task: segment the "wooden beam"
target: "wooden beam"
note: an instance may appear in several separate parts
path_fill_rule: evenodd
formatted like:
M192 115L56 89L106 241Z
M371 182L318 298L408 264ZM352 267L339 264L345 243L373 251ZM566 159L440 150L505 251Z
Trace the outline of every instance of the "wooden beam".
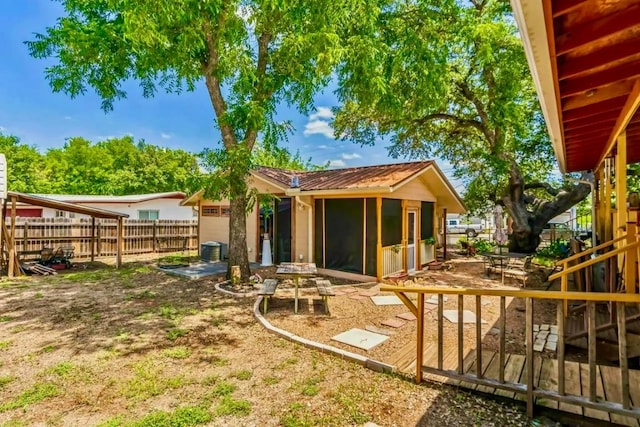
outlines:
M585 119L599 116L604 113L615 112L616 118L627 98L626 94L616 98L605 100L601 102L574 109L570 111L565 111L563 114L563 118L566 124L567 123L577 120Z
M117 225L117 245L116 264L116 268L120 268L122 264L122 257L124 250L124 227L122 218L118 218Z
M571 58L565 58L559 64L559 79L562 80L580 75L601 67L631 58L639 56L638 46L640 46L640 38L635 37L632 39L624 40L618 43L606 46L579 57Z
M632 81L624 81L615 83L603 88L595 90L595 93L588 95L584 93L563 99L563 112L579 108L588 106L619 97L624 96L626 97L632 89L634 82Z
M377 223L376 226L377 234L376 257L377 262L376 265L376 275L378 281L382 280L383 273L382 246L382 214L381 216L382 208L382 198L377 196L376 201L376 219Z
M555 18L559 16L564 15L578 9L584 5L587 0L556 0L553 4L553 17Z
M401 200L402 220L401 224L402 232L401 242L402 252L402 267L404 272L408 272L408 250L407 246L408 242L408 217L407 202L406 198Z
M8 249L9 261L8 276L12 277L16 276L20 266L16 266L16 260L17 256L15 246L16 222L16 197L12 195L11 200L11 229L9 239Z
M565 139L568 140L574 139L578 139L586 137L589 139L607 139L610 133L610 129L601 127L597 125L593 128L591 127L565 131Z
M622 131L626 128L629 122L634 115L640 104L640 79L636 80L618 117L616 124L612 130L604 149L600 156L598 164L602 163L612 149Z
M627 176L626 172L627 158L627 143L624 131L617 139L615 162L615 179L616 211L616 222L618 229L614 231L614 238L623 237L625 233L620 228L626 224L626 219L627 211L626 207L627 193ZM617 245L618 249L626 245L626 241L620 241ZM620 265L626 256L624 253L618 256L619 260Z
M91 262L95 262L95 230L95 217L92 217L91 220L91 251L90 255L91 257Z
M636 77L640 75L640 61L637 60L629 63L624 63L586 76L573 78L561 82L560 87L562 99L589 91L598 89L616 82Z
M443 246L443 262L447 260L447 221L446 217L447 213L447 209L445 207L443 210L443 241L444 239ZM436 256L436 262L437 260L437 253L433 254Z
M425 294L419 294L417 304L418 302L417 311L417 339L416 370L416 383L420 384L422 381L422 371L424 348L424 320L425 312L424 308Z
M619 108L613 111L604 112L600 114L580 119L565 123L565 132L568 132L572 130L581 129L594 126L608 126L612 127L615 123L618 117L619 113Z
M619 11L606 16L600 17L589 22L564 29L565 33L557 36L555 42L557 55L562 55L579 48L589 46L600 40L615 34L638 26L638 16L640 16L640 6L636 5Z

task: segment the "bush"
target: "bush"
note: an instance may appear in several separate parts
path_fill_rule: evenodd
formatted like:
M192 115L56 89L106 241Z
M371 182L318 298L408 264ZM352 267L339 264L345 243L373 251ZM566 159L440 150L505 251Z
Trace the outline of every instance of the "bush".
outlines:
M570 246L568 240L557 239L549 244L550 245L540 249L537 252L537 257L540 258L554 259L556 260L563 259L568 257L570 253Z

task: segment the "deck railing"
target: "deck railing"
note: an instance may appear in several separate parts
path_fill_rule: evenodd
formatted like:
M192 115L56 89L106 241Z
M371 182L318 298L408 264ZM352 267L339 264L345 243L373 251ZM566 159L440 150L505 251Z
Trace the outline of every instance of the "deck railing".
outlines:
M631 405L629 386L629 370L627 360L625 304L640 304L640 294L566 292L464 288L406 287L383 285L380 290L394 292L417 317L416 382L421 383L424 373L439 375L461 381L482 385L525 395L528 415L533 416L535 398L551 399L562 403L583 406L629 417L640 418L640 407ZM499 358L497 378L486 378L482 368L476 368L476 372L464 372L464 332L463 313L465 296L475 296L475 349L475 367L483 367L482 354L482 297L500 297L500 315L497 327L499 331ZM586 301L588 325L588 397L567 391L565 377L565 322L564 301ZM619 391L614 395L621 396L617 400L597 394L596 342L595 308L598 302L617 302L616 307L620 365L619 369ZM557 301L557 386L553 388L553 382L536 384L534 380L534 300ZM526 349L524 382L505 377L507 298L525 299L525 337ZM457 296L457 370L446 370L444 364L444 344L443 311L445 295ZM425 294L437 295L437 353L436 366L423 366L425 327ZM417 294L417 305L407 296L411 292Z
M398 245L387 246L382 248L382 276L387 277L394 274L399 273L404 271L403 262L403 252L405 248L398 244Z

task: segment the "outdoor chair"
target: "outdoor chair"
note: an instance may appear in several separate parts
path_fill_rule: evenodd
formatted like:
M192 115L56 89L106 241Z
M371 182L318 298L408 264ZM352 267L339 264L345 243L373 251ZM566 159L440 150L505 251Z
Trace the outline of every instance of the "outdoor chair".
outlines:
M526 282L530 273L533 254L522 259L510 258L508 263L504 269L502 269L502 283L504 283L504 277L510 277L523 280L523 288L526 287Z

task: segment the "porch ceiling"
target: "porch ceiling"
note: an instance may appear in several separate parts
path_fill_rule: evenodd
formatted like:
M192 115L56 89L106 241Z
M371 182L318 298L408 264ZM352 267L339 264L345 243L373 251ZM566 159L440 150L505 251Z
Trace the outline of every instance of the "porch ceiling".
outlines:
M546 84L553 85L557 114L546 111L546 117L559 117L559 138L555 139L557 155L562 169L567 172L595 169L612 147L618 134L627 126L627 156L630 163L640 161L640 114L636 111L640 97L640 2L636 0L544 0L540 6L539 0L513 0L515 14L522 13L523 19L518 21L525 39L525 47L530 42L532 47L528 53L534 76L540 77L542 51L539 40L544 39L548 42L548 60L551 68L552 82L537 82L540 94ZM544 27L535 22L539 15L535 14L536 7L543 7ZM546 29L546 37L539 37L534 27ZM543 108L550 109L554 107L549 99Z

